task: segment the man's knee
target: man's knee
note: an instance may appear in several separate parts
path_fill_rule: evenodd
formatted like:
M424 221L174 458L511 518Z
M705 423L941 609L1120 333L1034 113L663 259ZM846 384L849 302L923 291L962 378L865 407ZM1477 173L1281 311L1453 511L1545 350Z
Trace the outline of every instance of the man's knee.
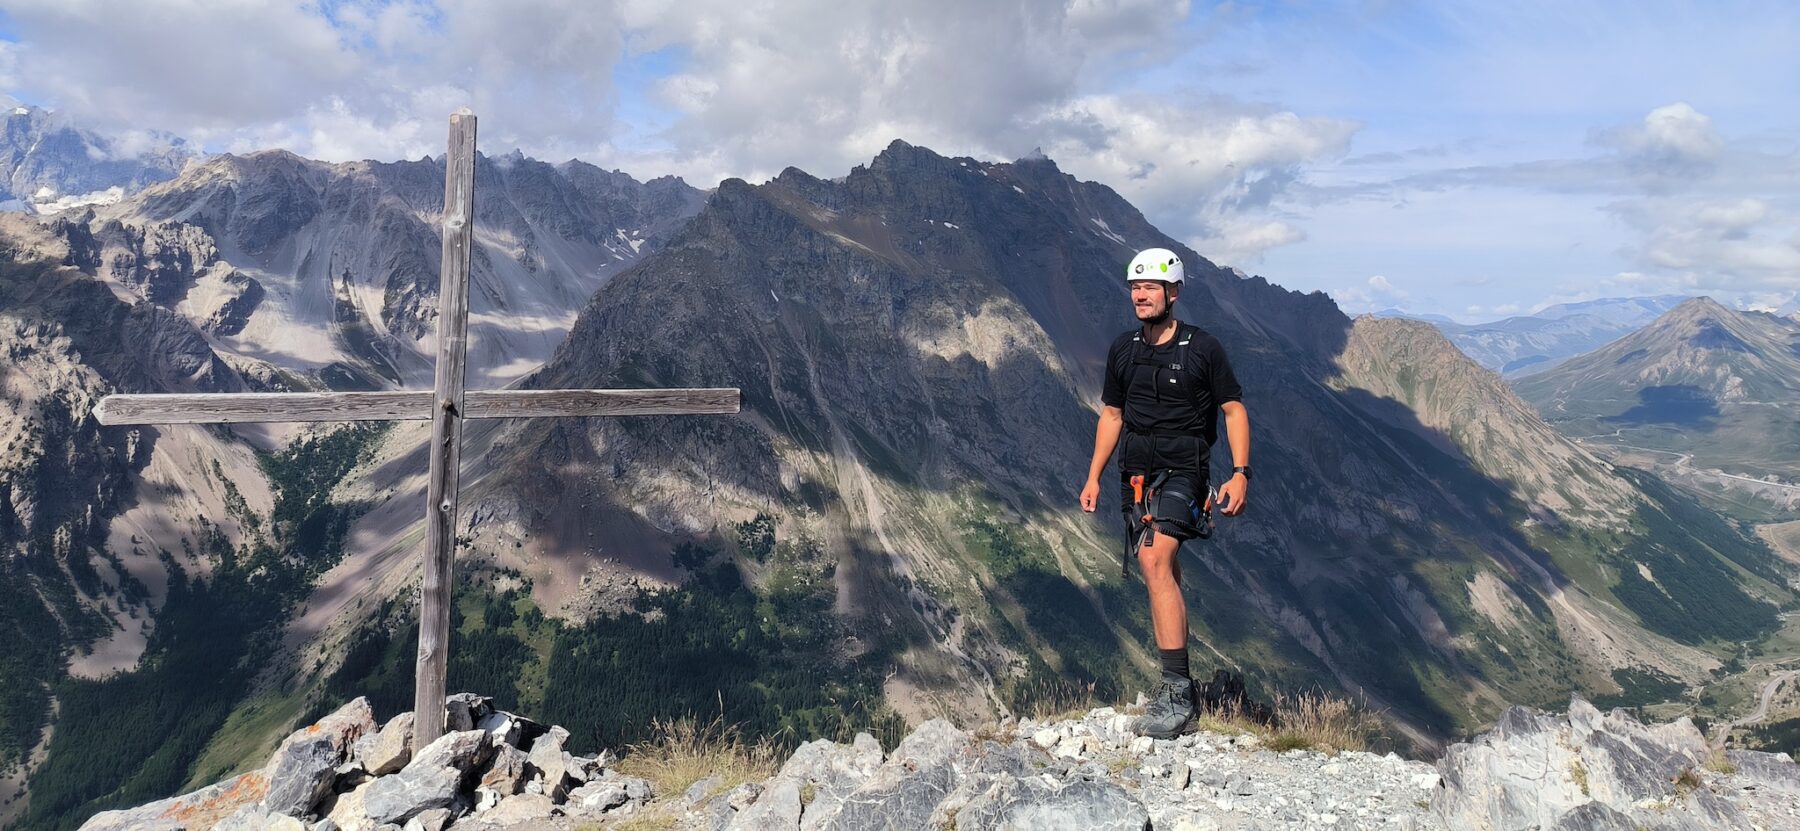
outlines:
M1169 539L1166 544L1161 540L1151 546L1139 548L1138 555L1143 572L1147 580L1172 579L1176 576L1178 565L1176 558L1179 546L1176 541Z

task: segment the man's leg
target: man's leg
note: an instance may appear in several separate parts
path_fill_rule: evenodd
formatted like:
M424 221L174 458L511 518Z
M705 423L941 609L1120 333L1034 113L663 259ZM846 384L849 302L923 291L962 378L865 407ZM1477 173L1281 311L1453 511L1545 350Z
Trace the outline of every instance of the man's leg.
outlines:
M1138 554L1148 593L1153 627L1158 648L1163 650L1186 649L1188 637L1185 602L1180 590L1180 565L1177 557L1180 541L1166 534L1157 534L1151 544L1140 548Z
M1187 673L1186 647L1188 637L1185 602L1180 590L1180 568L1177 556L1181 541L1166 534L1158 533L1151 545L1140 547L1138 553L1147 587L1155 638L1163 659L1163 671L1153 699L1137 725L1136 732L1158 738L1170 738L1184 732L1195 718L1193 683Z

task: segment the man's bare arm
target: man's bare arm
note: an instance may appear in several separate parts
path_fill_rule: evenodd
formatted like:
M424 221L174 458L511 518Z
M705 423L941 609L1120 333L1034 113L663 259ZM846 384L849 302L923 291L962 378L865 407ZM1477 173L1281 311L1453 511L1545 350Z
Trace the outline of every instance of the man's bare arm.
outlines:
M1246 407L1239 401L1228 401L1220 406L1225 418L1227 435L1233 460L1234 467L1246 467L1250 465L1250 425ZM1235 474L1218 490L1223 504L1222 513L1226 516L1237 516L1245 508L1248 480L1241 474Z
M1094 452L1090 465L1090 472L1081 494L1081 504L1084 511L1093 512L1097 503L1099 487L1099 478L1116 446L1123 426L1122 409L1105 405L1101 410L1097 425Z

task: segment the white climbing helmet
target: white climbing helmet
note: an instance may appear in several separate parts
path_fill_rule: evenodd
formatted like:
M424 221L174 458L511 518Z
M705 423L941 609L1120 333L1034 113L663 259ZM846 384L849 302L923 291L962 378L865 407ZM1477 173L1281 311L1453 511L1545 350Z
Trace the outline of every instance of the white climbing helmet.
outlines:
M1127 269L1126 278L1127 282L1149 280L1179 284L1184 282L1184 268L1180 259L1173 251L1162 248L1151 248L1139 252L1132 260Z

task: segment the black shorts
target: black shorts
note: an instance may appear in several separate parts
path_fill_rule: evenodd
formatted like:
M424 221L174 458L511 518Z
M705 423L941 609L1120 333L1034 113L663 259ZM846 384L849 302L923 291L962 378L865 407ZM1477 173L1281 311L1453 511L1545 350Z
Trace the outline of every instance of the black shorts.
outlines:
M1199 474L1191 471L1172 472L1154 495L1151 511L1157 534L1169 536L1181 541L1209 537L1211 533L1210 520L1203 508L1208 489L1207 483ZM1130 482L1132 473L1125 472L1120 477L1122 514L1134 549L1143 531L1142 513L1134 501L1134 492ZM1155 474L1145 474L1146 488Z

